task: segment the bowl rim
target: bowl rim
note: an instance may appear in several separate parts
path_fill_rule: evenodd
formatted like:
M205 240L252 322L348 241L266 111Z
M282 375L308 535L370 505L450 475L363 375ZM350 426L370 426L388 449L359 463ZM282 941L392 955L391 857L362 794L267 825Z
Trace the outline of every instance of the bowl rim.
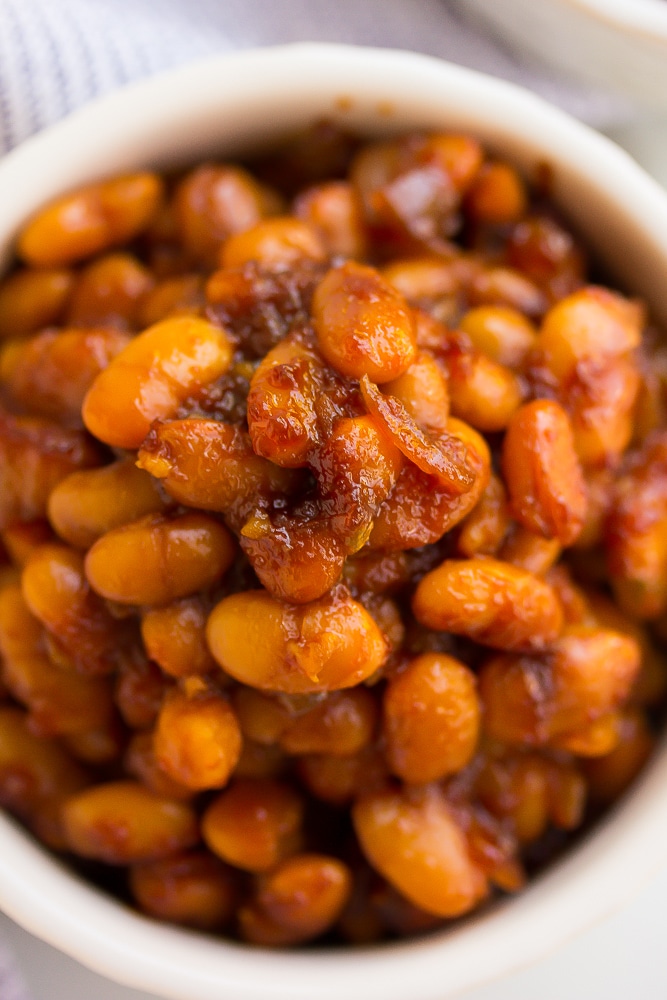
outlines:
M218 1000L222 986L227 1000L337 1000L343 991L349 1000L364 1000L371 990L382 990L383 1000L444 1000L540 959L620 905L667 863L667 838L660 836L667 823L667 796L660 795L667 778L667 748L665 744L624 800L596 829L517 898L428 938L369 948L278 953L209 938L147 919L81 881L32 841L12 820L0 816L0 905L18 924L96 971L127 986L156 993L170 1000ZM472 114L493 132L495 118L512 119L512 128L548 155L565 154L564 164L574 160L584 176L601 157L608 169L594 181L609 198L623 204L630 190L643 236L667 269L667 195L623 150L538 97L511 84L430 57L402 51L343 45L301 43L210 57L128 86L94 101L18 147L0 163L0 218L8 219L8 231L15 232L14 185L27 188L52 168L71 166L72 153L62 154L62 147L79 140L86 148L141 134L161 103L183 115L204 99L210 103L212 84L257 99L270 84L279 96L327 73L340 75L320 89L331 96L357 87L376 95L388 89L397 103L414 90L422 107L427 98L447 117L446 93L460 115Z
M603 22L621 32L630 32L637 35L644 40L667 45L667 10L661 0L561 0L565 3Z

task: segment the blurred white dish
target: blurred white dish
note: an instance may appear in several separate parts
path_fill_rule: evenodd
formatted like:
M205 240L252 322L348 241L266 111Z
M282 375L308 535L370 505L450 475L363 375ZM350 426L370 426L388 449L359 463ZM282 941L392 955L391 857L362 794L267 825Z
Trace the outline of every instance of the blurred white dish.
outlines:
M577 79L605 87L653 109L667 109L667 0L462 0L461 8L472 11L501 31L508 41L531 55Z

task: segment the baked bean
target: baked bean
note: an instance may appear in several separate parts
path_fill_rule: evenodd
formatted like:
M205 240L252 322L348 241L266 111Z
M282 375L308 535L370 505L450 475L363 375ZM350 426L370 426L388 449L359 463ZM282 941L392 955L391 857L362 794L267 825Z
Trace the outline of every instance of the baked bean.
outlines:
M424 911L444 917L453 917L471 910L488 892L486 881L481 871L473 864L463 832L458 826L442 792L437 785L427 785L398 791L385 791L362 797L352 808L353 821L362 849L372 865L398 890Z
M416 345L414 326L408 307L402 298L375 270L354 262L349 262L328 272L317 287L313 299L313 320L319 347L327 362L343 375L353 378L361 378L364 374L377 383L391 381L406 371L415 359Z
M448 358L449 377L448 381L452 413L481 431L496 431L505 429L524 399L522 387L517 375L508 368L482 353L470 351L466 353L449 353Z
M83 433L36 417L15 417L0 408L0 528L7 527L17 521L31 521L45 516L50 493L59 482L72 472L99 464L98 450Z
M346 865L336 858L318 854L304 854L286 860L261 880L256 898L239 912L242 937L256 944L296 944L319 936L336 922L350 895L352 883L351 874Z
M162 196L163 186L158 176L150 173L138 173L90 185L56 200L40 212L28 223L19 236L17 249L21 257L32 265L54 267L80 260L132 239L147 226L155 212Z
M524 183L515 169L507 164L499 162L487 162L479 169L466 195L466 206L471 216L478 223L500 225L514 222L524 215L527 207L527 194Z
M562 627L563 613L554 591L545 583L530 573L489 557L479 557L469 561L448 560L423 578L416 590L413 600L413 610L417 620L428 627L465 635L484 645L513 650L538 650L547 647L556 640Z
M139 326L143 328L150 327L172 316L183 314L199 314L204 302L204 282L202 276L195 274L186 274L164 279L147 291L139 306Z
M30 610L54 637L60 649L80 673L91 675L110 674L118 665L119 652L123 644L123 631L112 617L99 597L92 592L84 574L84 560L79 552L61 545L42 545L35 550L27 562L22 575L22 593Z
M473 674L463 663L443 654L427 653L412 660L404 671L391 677L385 692L383 704L383 731L386 743L386 753L390 769L405 781L416 784L427 783L457 772L467 764L475 751L480 729L480 708Z
M89 550L85 560L85 573L93 589L102 596L123 604L162 605L193 593L218 581L233 562L234 548L231 537L223 526L208 515L192 512L170 517L163 515L150 515L107 532Z
M622 793L636 776L650 756L655 746L655 739L643 714L637 710L624 713L618 722L618 743L605 755L584 761L583 766L591 797L598 802L611 802Z
M221 245L230 234L242 232L253 226L265 215L279 211L279 200L275 194L260 184L246 171L238 167L211 164L202 166L192 171L179 183L174 196L174 212L177 231L187 252L196 261L212 266L217 262Z
M550 538L556 538L564 545L570 545L582 530L586 512L586 491L582 471L576 456L570 423L566 413L560 405L549 400L536 400L520 408L511 420L504 439L502 461L504 474L508 487L512 513L525 528Z
M234 873L217 859L202 851L192 851L131 867L129 874L130 891L143 912L163 920L203 930L219 929L230 921L236 906L238 895L238 885Z
M63 268L34 270L26 269L16 271L0 283L0 337L19 337L31 334L59 321L64 311L74 283L74 276L72 272Z
M462 520L475 506L486 488L490 472L490 454L487 444L478 433L462 421L450 417L447 426L446 448L450 445L451 438L457 438L465 446L466 466L473 475L472 487L459 495L452 495L451 489L437 481L436 477L423 471L410 462L404 466L390 495L380 506L369 537L369 545L375 549L401 550L414 548L435 542Z
M104 678L84 676L55 667L44 651L43 632L40 625L30 612L18 585L9 585L0 592L0 651L4 659L3 680L13 697L28 709L28 721L31 731L40 736L55 736L87 731L106 724L113 715L113 705L111 689Z
M254 453L250 438L241 428L219 421L191 417L154 425L138 452L138 465L161 482L167 492L178 502L202 509L223 512L244 509L261 494L289 492L293 479L289 472L281 469Z
M452 248L452 260L437 256L400 259L384 266L381 272L384 278L409 302L416 305L425 304L455 295L463 284L462 261Z
M63 820L69 847L81 856L98 860L111 865L123 865L154 861L195 845L199 839L195 813L189 804L157 796L135 781L120 780L97 785L68 797L63 806Z
M182 688L173 689L164 699L157 719L154 738L154 752L160 767L177 782L194 790L222 787L226 784L238 760L242 738L237 718L227 698L209 688L202 682L195 681L192 685L187 684Z
M278 746L261 744L248 739L244 739L241 753L234 772L236 778L240 779L245 778L275 778L284 775L287 769L287 757Z
M154 746L154 732L150 728L134 732L126 747L123 759L123 768L128 775L137 779L151 791L160 796L172 799L185 800L192 799L195 794L193 790L179 783L172 778L160 767L155 755Z
M639 647L633 639L614 631L587 626L569 626L554 645L552 650L541 657L499 655L487 662L479 676L480 693L484 708L486 733L505 742L538 746L547 744L555 738L579 730L619 707L627 696L637 675L640 663Z
M367 145L321 122L251 168L214 162L165 179L142 173L89 185L44 207L19 238L17 267L0 286L0 798L39 841L95 873L148 916L265 946L292 947L320 938L366 944L428 932L502 894L517 892L628 787L652 751L667 696L667 458L667 350L643 303L593 284L584 249L541 190L531 191L513 164L488 157L473 137L416 132Z
M207 627L208 641L212 654L225 671L242 683L264 690L279 690L292 693L333 690L354 686L373 674L382 666L387 654L387 644L376 624L360 603L353 600L342 587L327 596L302 607L286 604L262 591L251 591L227 596L212 610Z
M307 189L298 196L294 204L294 215L307 223L320 234L328 254L361 259L365 256L367 242L359 205L350 184L343 181L335 181Z
M239 686L232 692L232 702L244 736L261 745L275 745L291 723L291 714L288 708L275 698L248 687Z
M256 872L271 871L282 861L299 850L302 837L303 801L288 784L269 779L246 779L238 779L229 789L223 792L208 806L202 821L202 834L207 845L212 852L227 862L246 871Z
M387 785L388 773L385 757L375 745L365 747L356 754L343 756L332 754L317 754L300 756L296 763L297 772L302 783L316 798L336 806L347 806L360 795L376 791Z
M521 369L526 361L537 340L537 330L533 323L521 312L508 306L479 306L467 311L461 319L459 327L469 337L473 347L478 351L500 364L513 369Z
M88 390L96 377L130 341L125 334L109 330L65 330L60 331L48 330L27 340L8 342L0 355L0 381L11 403L26 412L49 418L59 418L72 426L81 426L81 405Z
M639 372L631 354L639 345L644 316L640 306L604 288L589 286L575 292L554 305L544 318L532 364L532 375L538 386L556 387L561 401L571 415L576 449L584 465L597 466L616 460L628 445L632 432L632 414L639 387Z
M497 553L510 526L510 520L507 503L507 494L502 480L492 472L487 486L477 504L462 524L457 543L458 550L463 555L470 557L477 555L493 555Z
M225 331L197 317L182 316L164 320L133 339L94 381L83 402L82 415L88 430L101 440L116 447L138 448L149 431L153 420L175 415L181 402L227 370L231 360L231 347Z
M29 820L40 807L50 800L59 799L84 787L87 782L86 772L77 764L55 740L36 736L30 731L25 713L16 707L0 706L0 799L5 807Z
M160 513L166 506L151 475L137 467L133 459L128 457L96 469L74 472L59 482L51 492L48 501L48 516L52 526L61 538L77 548L86 549L107 532L147 515Z
M145 648L150 658L160 665L164 672L174 677L182 677L207 674L215 668L215 663L206 645L205 630L208 608L199 596L184 598L162 607L146 609L142 615L141 632Z
M257 262L265 267L288 268L303 260L322 261L327 257L323 242L315 227L295 218L285 216L262 220L251 227L228 237L223 244L220 256L220 266L224 268L240 267L250 262Z
M398 399L413 420L423 428L438 432L445 432L449 413L449 400L447 383L435 359L429 352L419 351L414 361L402 375L384 385L385 393Z
M548 538L520 526L515 526L508 534L498 554L499 559L537 576L544 576L556 562L562 553L562 546L558 538Z
M403 404L397 398L383 395L364 375L360 383L362 396L372 418L391 439L400 452L426 474L433 476L437 483L454 495L459 495L468 491L474 483L474 472L468 465L467 449L460 438L444 429L436 436L432 437L425 433L411 417Z
M509 307L517 310L533 320L542 316L547 308L548 302L544 293L535 283L513 268L492 266L478 270L470 284L469 295L471 304Z
M309 754L329 754L346 756L357 753L373 739L378 715L376 699L367 689L360 687L352 690L334 691L307 712L298 716L285 727L279 738L280 746L290 754L296 755Z
M125 747L126 737L125 730L116 716L112 716L106 723L100 726L74 733L64 735L61 739L63 744L72 757L86 765L101 766L116 764L120 763Z
M110 326L122 329L135 329L139 327L142 303L155 284L154 279L150 272L137 258L130 254L117 252L103 256L90 264L78 275L67 306L66 323L76 326Z
M157 664L145 658L140 650L131 650L123 659L117 671L114 695L115 702L126 725L131 729L145 730L154 725L166 694L172 686L172 682L160 669Z
M657 618L667 608L667 436L661 432L648 438L644 445L632 458L624 474L619 477L613 487L611 509L607 519L605 536L611 580L617 600L628 614L644 619Z
M49 524L44 519L26 522L17 522L0 532L0 537L5 550L16 567L22 569L35 549L44 544L54 541L54 536Z

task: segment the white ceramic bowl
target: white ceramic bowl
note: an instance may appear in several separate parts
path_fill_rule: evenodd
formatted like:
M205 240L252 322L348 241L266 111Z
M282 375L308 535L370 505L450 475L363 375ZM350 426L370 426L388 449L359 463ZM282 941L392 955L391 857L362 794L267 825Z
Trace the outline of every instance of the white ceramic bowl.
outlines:
M471 130L491 148L515 161L529 175L545 161L553 170L553 194L624 287L647 297L655 313L667 321L667 196L617 147L528 93L494 79L413 54L344 47L301 45L226 56L194 65L121 91L92 105L22 146L0 164L1 245L6 250L21 222L43 202L81 182L148 164L159 167L213 155L229 157L325 116L372 135L414 128ZM667 861L667 746L604 823L520 896L424 940L353 950L279 953L243 947L155 923L140 916L75 877L8 820L0 818L0 907L27 929L113 980L175 1000L365 1000L443 1000L536 960L621 903Z
M462 0L462 4L480 15L520 48L577 80L592 83L641 103L648 109L667 111L667 2L663 0Z

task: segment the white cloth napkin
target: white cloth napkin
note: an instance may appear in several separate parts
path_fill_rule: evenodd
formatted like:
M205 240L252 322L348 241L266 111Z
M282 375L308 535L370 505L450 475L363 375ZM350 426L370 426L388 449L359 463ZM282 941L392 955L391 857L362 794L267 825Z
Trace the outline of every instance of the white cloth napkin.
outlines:
M296 41L325 40L408 49L428 53L523 84L591 124L603 127L621 119L627 110L616 96L574 85L532 62L471 19L464 0L215 0L0 0L0 155L95 96L131 81L203 56L234 49ZM0 941L0 1000L29 1000L29 996L8 950Z

